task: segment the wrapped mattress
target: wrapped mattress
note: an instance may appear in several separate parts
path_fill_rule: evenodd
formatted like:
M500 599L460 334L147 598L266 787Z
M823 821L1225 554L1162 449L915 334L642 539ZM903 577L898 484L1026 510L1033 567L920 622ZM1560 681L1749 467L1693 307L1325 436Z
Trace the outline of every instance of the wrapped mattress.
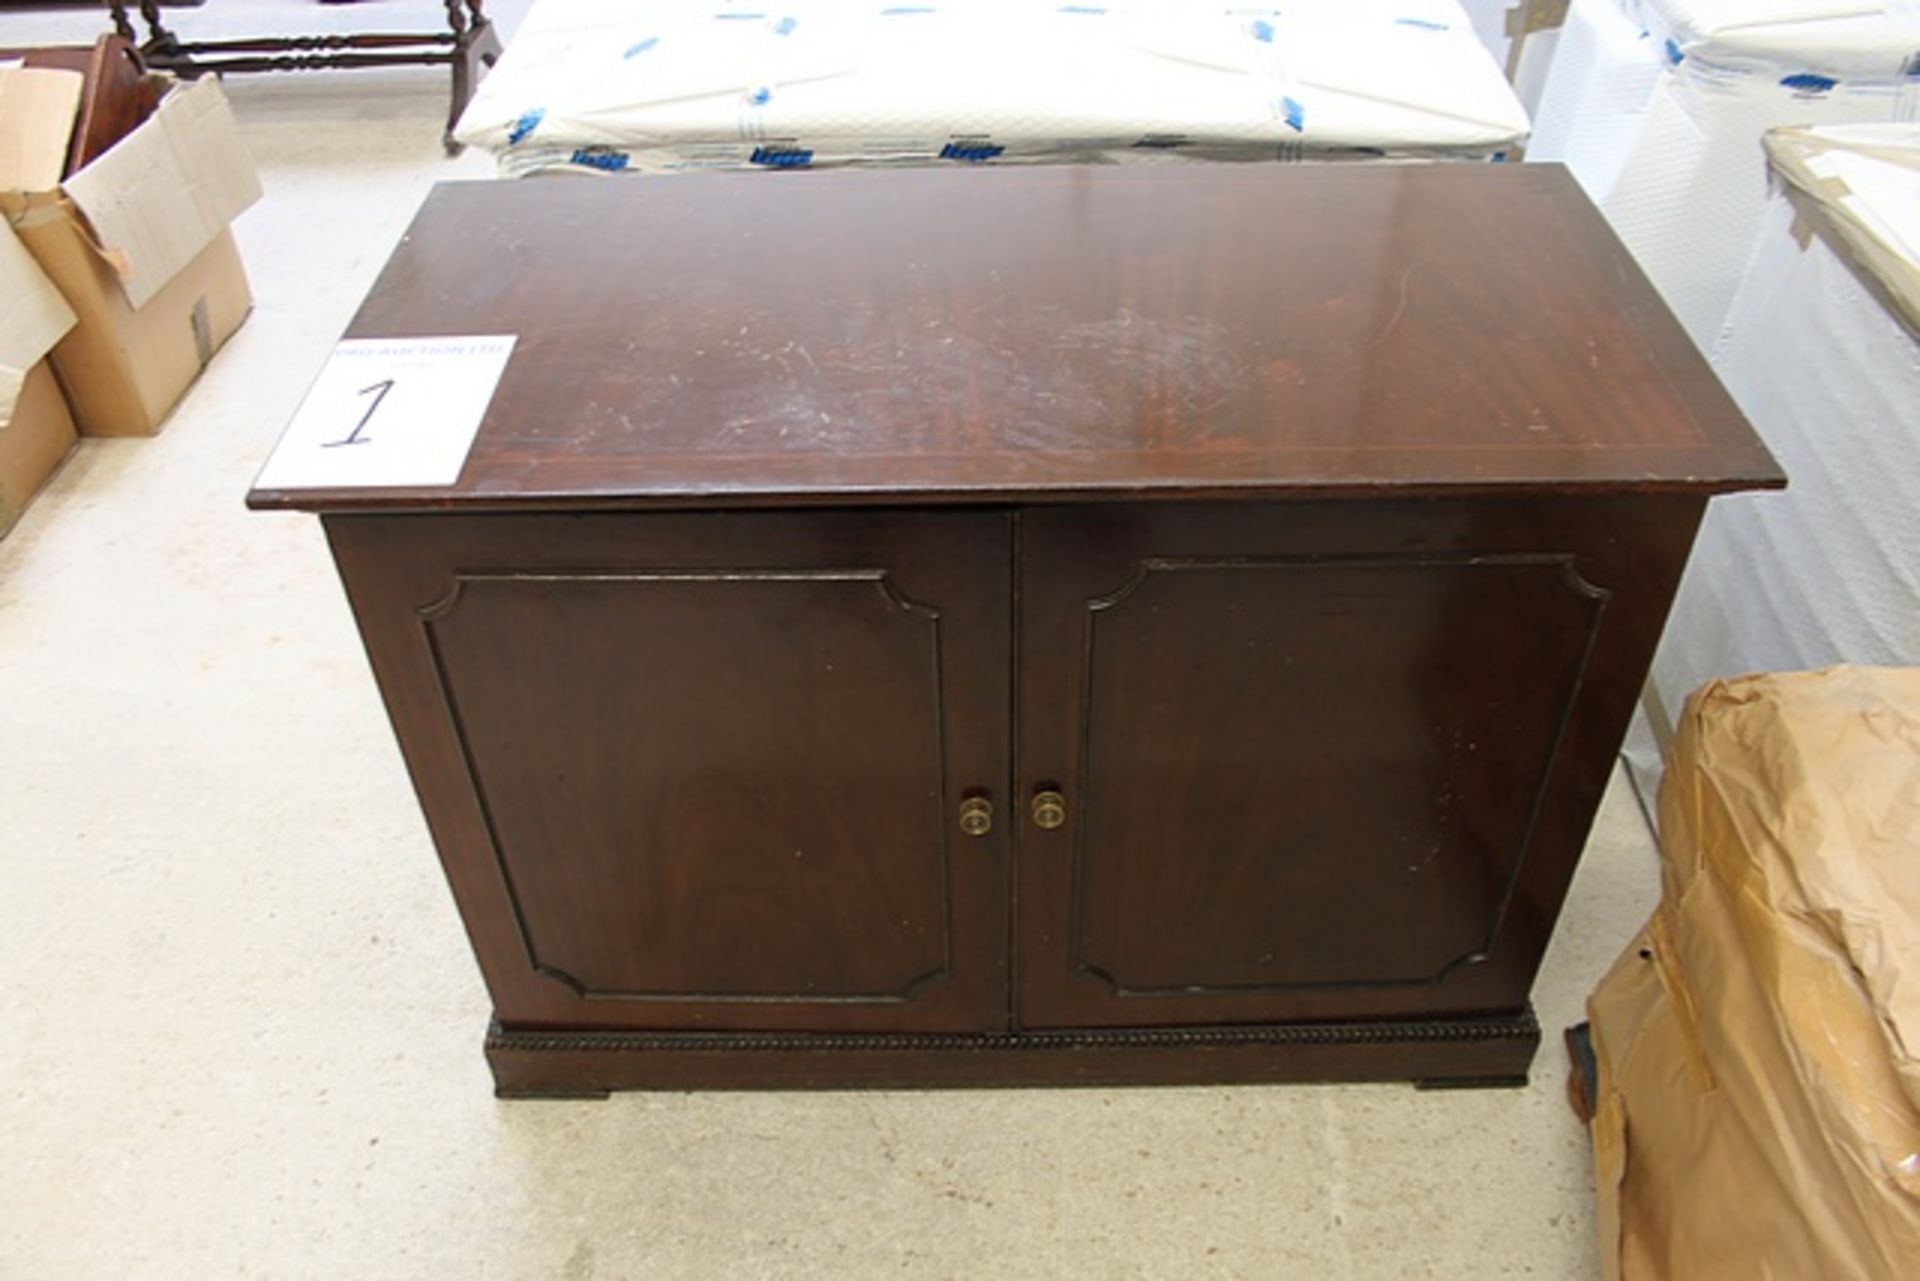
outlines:
M1920 401L1920 127L1882 124L1779 130L1765 138L1778 183L1710 361L1791 478L1786 492L1716 501L1705 519L1649 679L1661 705L1677 711L1686 693L1714 676L1835 663L1920 664ZM1629 758L1642 777L1655 766L1649 753L1636 749Z
M1601 209L1701 348L1711 350L1765 208L1767 186L1762 134L1776 127L1913 120L1920 109L1920 5L1913 0L1573 0L1537 112L1529 159L1565 162Z
M1286 4L1197 6L1177 0L1077 3L983 0L539 0L456 129L458 140L495 151L505 175L560 168L604 172L862 164L1087 161L1160 159L1253 160L1330 155L1501 158L1528 130L1526 115L1455 0L1298 0Z

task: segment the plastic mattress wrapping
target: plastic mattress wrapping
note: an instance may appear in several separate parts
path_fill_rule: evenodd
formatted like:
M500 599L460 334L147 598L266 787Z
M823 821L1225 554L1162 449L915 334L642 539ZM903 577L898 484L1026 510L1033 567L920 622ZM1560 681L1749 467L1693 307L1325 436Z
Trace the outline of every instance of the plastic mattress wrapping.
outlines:
M1815 667L1837 662L1920 665L1920 314L1920 125L1858 125L1776 131L1766 139L1778 183L1712 358L1716 371L1791 478L1785 492L1733 496L1711 503L1652 668L1657 705L1677 712L1688 692L1709 678L1751 671ZM1627 759L1644 791L1660 765L1652 733L1636 730Z
M1596 201L1703 351L1713 346L1765 207L1767 184L1761 136L1772 127L1920 119L1920 3L1915 0L1573 0L1537 110L1529 159L1566 162Z
M1660 797L1664 892L1652 919L1591 996L1589 1009L1599 1070L1592 1127L1603 1263L1610 1278L1686 1281L1907 1281L1920 1257L1920 866L1920 669L1844 667L1710 682L1687 705Z
M1532 115L1537 109L1569 5L1569 0L1459 0L1479 38L1503 68L1519 99Z
M456 130L459 140L493 150L506 176L556 169L596 172L1040 161L1263 160L1345 155L1500 158L1528 132L1527 115L1455 0L1291 0L1284 4L1195 6L1187 0L1050 0L539 0L474 98Z

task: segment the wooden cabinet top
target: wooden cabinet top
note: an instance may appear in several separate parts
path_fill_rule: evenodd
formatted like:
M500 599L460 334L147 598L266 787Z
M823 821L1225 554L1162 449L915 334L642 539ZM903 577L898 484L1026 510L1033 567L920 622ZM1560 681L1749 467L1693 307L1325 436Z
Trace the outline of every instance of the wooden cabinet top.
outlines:
M518 342L456 485L252 492L253 506L307 509L944 503L1518 490L1715 492L1781 483L1781 473L1652 288L1571 178L1557 165L1363 165L1002 168L443 183L429 197L347 333L362 338L515 334Z

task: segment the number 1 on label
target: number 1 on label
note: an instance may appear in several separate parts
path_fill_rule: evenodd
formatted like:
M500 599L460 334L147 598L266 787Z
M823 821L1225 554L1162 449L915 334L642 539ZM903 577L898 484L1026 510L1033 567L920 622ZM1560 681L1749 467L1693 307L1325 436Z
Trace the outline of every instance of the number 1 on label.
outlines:
M373 398L359 422L348 436L342 439L323 443L322 447L333 447L363 443L371 443L371 438L363 437L362 433L387 395L395 385L395 379L386 379L361 389L356 395L365 396L372 392Z

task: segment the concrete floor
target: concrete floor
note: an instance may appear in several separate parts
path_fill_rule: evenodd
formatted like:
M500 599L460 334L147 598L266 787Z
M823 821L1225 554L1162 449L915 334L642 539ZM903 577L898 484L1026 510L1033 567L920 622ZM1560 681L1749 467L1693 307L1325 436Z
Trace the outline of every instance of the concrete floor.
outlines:
M478 1046L488 1009L314 520L242 510L251 477L430 182L488 175L484 157L442 158L437 139L444 82L430 71L236 80L230 88L268 194L237 226L258 309L153 441L86 441L0 551L0 885L0 1277L475 1276L1589 1277L1597 1274L1587 1141L1563 1101L1564 1061L1555 1038L1656 897L1653 846L1629 791L1615 782L1535 997L1549 1039L1527 1090L1424 1095L1404 1086L1018 1092L629 1096L594 1104L496 1103ZM100 30L100 14L68 8L0 17L0 41L74 39ZM314 28L342 10L255 3L251 12ZM366 23L439 8L397 4L346 8ZM229 0L182 18L247 21L248 5Z

